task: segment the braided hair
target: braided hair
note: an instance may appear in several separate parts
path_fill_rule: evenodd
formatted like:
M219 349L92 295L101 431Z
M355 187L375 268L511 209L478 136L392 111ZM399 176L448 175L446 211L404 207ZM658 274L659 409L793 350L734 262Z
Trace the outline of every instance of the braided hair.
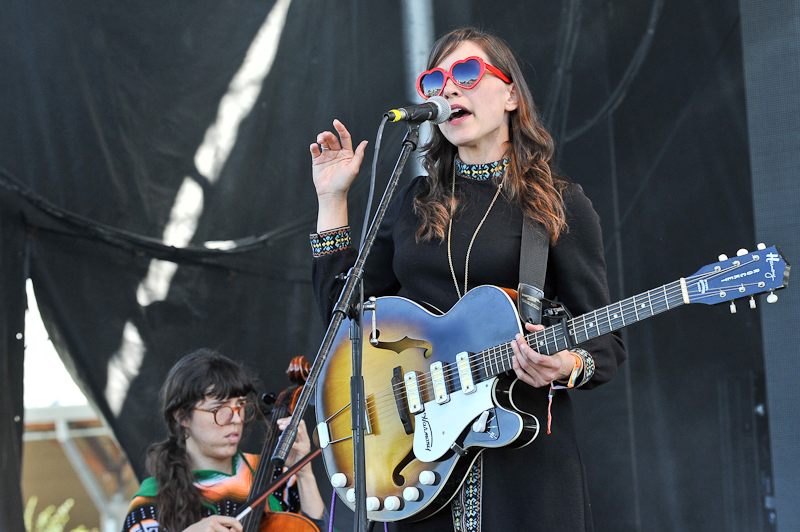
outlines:
M239 364L211 349L203 348L185 356L175 364L168 374L160 393L162 415L170 436L166 440L153 444L148 448L146 465L149 474L156 478L158 486L155 502L157 518L163 530L178 532L201 519L204 499L200 491L194 484L194 475L191 460L186 449L187 433L183 423L191 418L195 407L207 397L222 399L245 396L252 399L256 392L255 384Z

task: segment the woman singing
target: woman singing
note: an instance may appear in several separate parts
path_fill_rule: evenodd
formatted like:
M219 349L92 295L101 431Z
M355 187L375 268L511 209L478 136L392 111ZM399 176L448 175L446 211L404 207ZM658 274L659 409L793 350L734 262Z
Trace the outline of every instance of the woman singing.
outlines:
M240 452L238 448L245 424L256 416L254 384L240 365L212 350L202 349L182 358L171 370L162 388L162 416L170 435L167 440L153 445L148 450L147 467L152 476L144 481L134 497L122 532L242 532L242 524L234 518L242 510L249 493L259 456ZM323 527L326 510L309 463L296 474L296 484L303 516L297 519L309 519L318 527ZM287 465L291 465L310 451L310 444L305 424L301 422L296 441L288 457ZM280 504L272 495L269 506L277 510ZM289 420L285 418L277 423L280 429L284 429Z
M446 313L471 289L483 284L516 289L519 281L521 237L525 217L543 226L550 238L544 297L561 301L575 316L608 305L609 299L599 218L581 188L553 172L553 141L541 123L528 88L512 52L502 40L470 27L446 34L432 46L426 71L419 76L417 89L425 99L435 95L446 98L454 111L449 120L433 128L432 140L424 148L423 166L429 175L415 178L393 198L365 268L365 296L394 295L402 288L406 296L436 313ZM585 474L577 442L569 392L558 391L551 402L552 429L521 449L500 448L484 451L466 478L469 490L462 488L445 510L417 523L397 522L397 530L471 530L592 531L592 521ZM312 237L314 286L323 315L327 320L343 283L335 276L350 269L358 252L350 246L346 196L364 158L366 141L353 148L350 134L342 123L334 120L335 133L323 131L310 147L314 180L319 204L317 231ZM580 348L545 356L528 346L520 333L512 344L514 373L526 385L514 386L514 405L546 420L551 386L591 389L610 380L627 355L619 337L611 333L582 344ZM528 323L527 331L542 329Z

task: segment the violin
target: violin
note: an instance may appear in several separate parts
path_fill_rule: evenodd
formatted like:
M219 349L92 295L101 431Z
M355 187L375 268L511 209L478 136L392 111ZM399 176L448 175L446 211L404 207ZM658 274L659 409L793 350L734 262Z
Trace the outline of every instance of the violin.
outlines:
M270 458L276 447L281 433L277 426L277 420L291 415L296 405L303 387L310 371L310 364L304 356L298 356L293 358L286 372L289 379L292 384L278 395L270 414L270 424L269 436L264 443L250 492L251 496L262 492L280 475L281 471L277 471ZM276 512L265 510L266 500L254 508L250 514L243 518L243 532L320 532L317 526L305 516L289 511Z

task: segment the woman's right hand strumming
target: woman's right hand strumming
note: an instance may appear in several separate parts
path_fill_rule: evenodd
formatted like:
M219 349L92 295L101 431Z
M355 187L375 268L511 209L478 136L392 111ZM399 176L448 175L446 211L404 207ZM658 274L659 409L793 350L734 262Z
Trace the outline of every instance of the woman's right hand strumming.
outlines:
M317 136L317 142L310 145L313 179L319 203L317 233L348 225L347 210L347 193L360 168L368 141L362 141L353 152L351 136L345 126L338 120L334 120L333 125L339 136L329 131L324 131Z

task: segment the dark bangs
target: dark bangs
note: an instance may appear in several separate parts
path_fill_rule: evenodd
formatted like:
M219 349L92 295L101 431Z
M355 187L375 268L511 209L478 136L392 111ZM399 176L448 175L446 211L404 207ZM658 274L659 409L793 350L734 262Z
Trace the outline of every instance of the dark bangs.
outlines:
M184 357L171 369L162 389L163 415L168 427L174 422L176 415L182 418L190 416L193 408L208 396L217 399L225 400L235 397L247 397L253 401L256 391L254 380L235 362L214 350L203 348Z
M252 381L238 365L225 358L217 358L209 361L208 369L205 381L202 386L203 394L199 400L201 400L206 396L221 400L225 400L236 397L245 397L255 394L256 390Z

